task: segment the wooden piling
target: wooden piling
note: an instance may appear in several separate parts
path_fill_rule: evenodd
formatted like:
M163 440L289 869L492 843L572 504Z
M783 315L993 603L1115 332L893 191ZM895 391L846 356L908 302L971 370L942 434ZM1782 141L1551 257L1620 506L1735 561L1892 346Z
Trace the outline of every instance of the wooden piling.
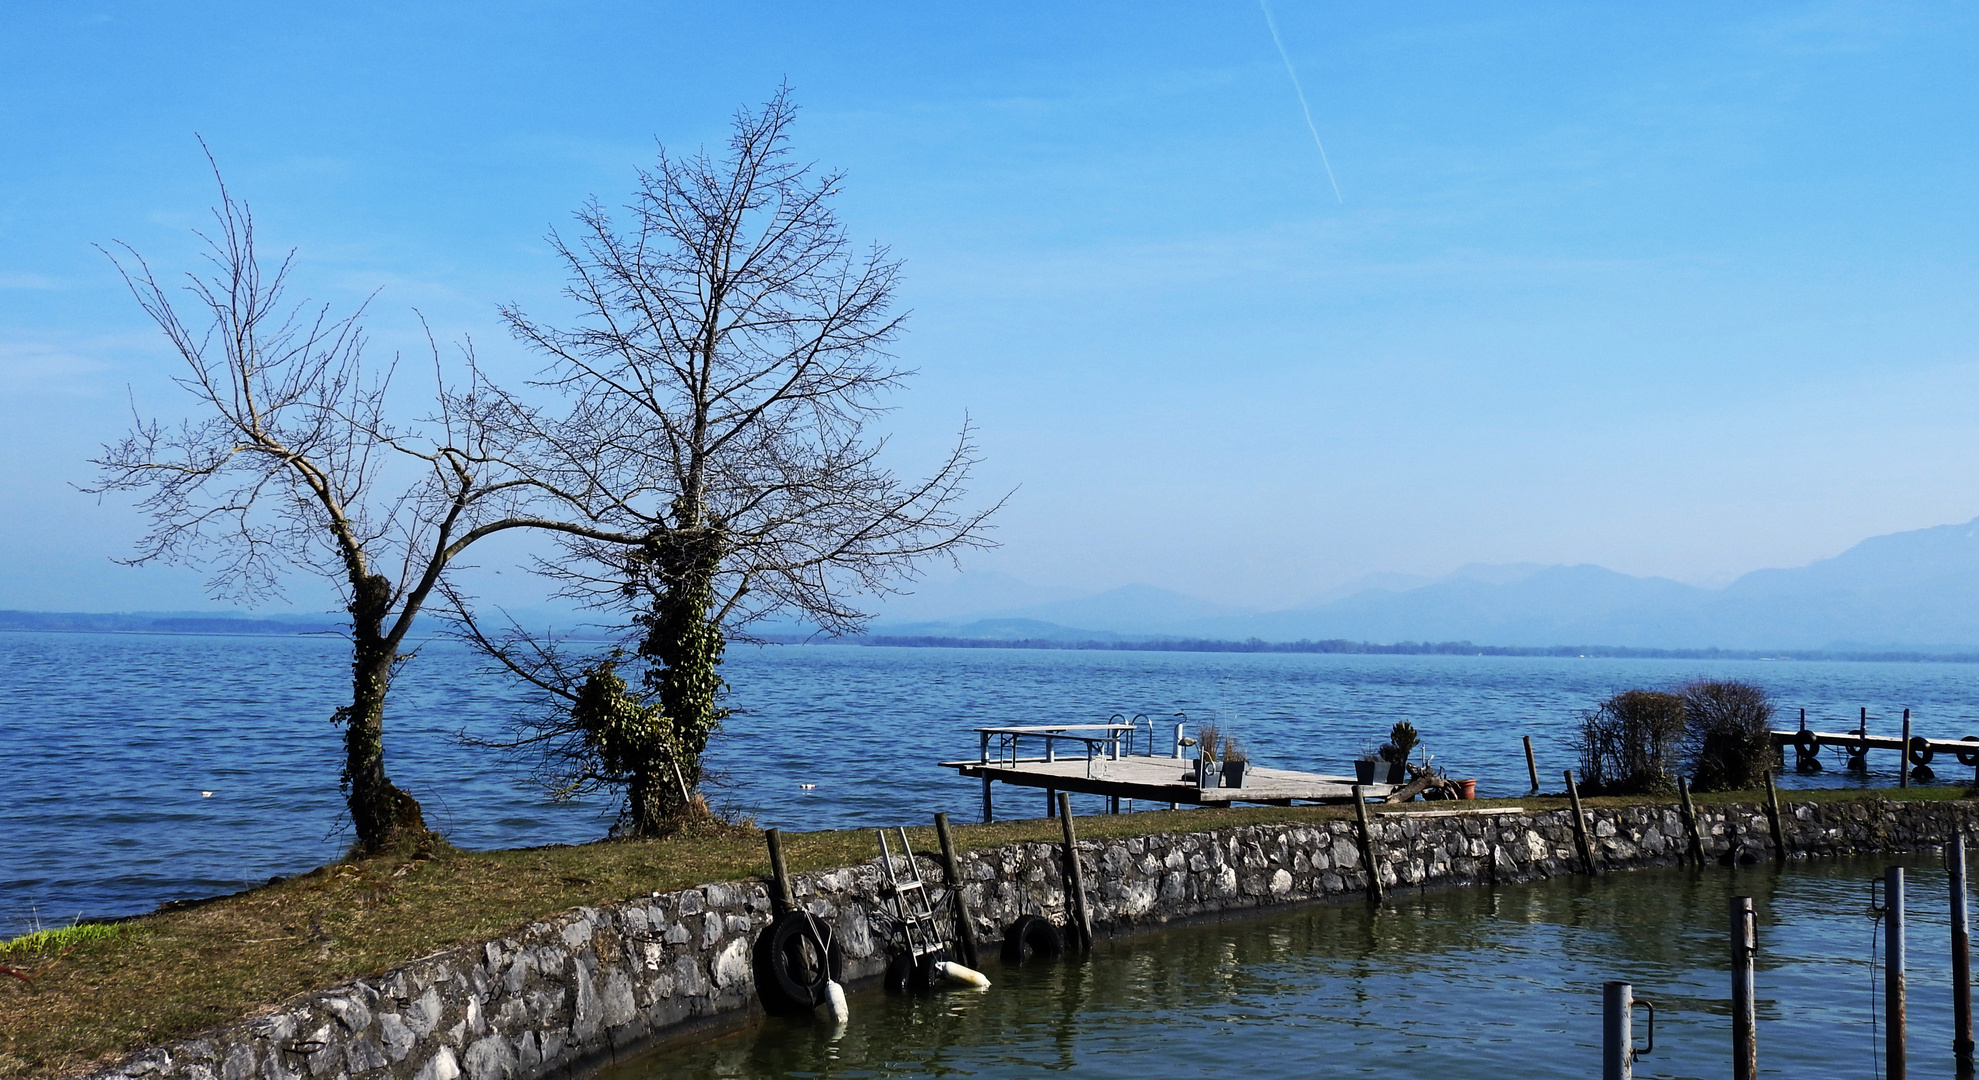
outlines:
M1904 872L1902 867L1892 866L1885 870L1885 1037L1886 1041L1885 1074L1887 1080L1907 1080L1907 1034L1905 933Z
M1539 775L1537 770L1535 753L1531 738L1528 734L1523 737L1524 750L1528 768L1531 785L1530 792L1537 793L1540 789Z
M1908 788L1911 774L1910 745L1912 734L1910 711L1907 707L1903 713L1901 744L1899 751L1899 788Z
M1588 874L1595 875L1600 872L1594 853L1572 770L1565 770L1564 777L1573 815L1573 823L1575 839Z
M1756 915L1752 897L1736 896L1730 901L1730 955L1732 976L1733 1028L1733 1080L1756 1080L1756 1043L1755 963L1757 950Z
M778 913L794 910L796 905L780 842L779 829L765 829L764 834L770 857L773 880L772 900Z
M1945 852L1950 894L1950 938L1953 981L1954 1053L1959 1077L1971 1077L1974 1071L1974 1044L1972 1020L1969 933L1969 904L1966 877L1966 858L1964 832L1956 830Z
M1694 866L1703 866L1705 861L1700 832L1695 810L1690 795L1687 779L1679 775L1677 783L1680 797L1680 814L1687 838L1689 855Z
M1772 772L1768 769L1764 774L1767 802L1766 809L1776 860L1785 861L1789 856L1784 837L1781 811Z
M948 818L944 811L934 815L946 882L954 898L955 914L960 944L967 966L981 970L980 950L976 927L967 902L963 881L951 836Z
M1353 803L1355 807L1362 860L1368 879L1367 895L1368 903L1379 906L1383 901L1383 887L1380 880L1377 845L1372 833L1370 816L1367 806L1364 787L1355 784L1352 788Z
M1057 812L1061 821L1064 840L1068 892L1072 908L1073 929L1082 949L1090 951L1093 943L1093 933L1082 869L1078 854L1077 841L1069 803L1069 793L1057 792Z

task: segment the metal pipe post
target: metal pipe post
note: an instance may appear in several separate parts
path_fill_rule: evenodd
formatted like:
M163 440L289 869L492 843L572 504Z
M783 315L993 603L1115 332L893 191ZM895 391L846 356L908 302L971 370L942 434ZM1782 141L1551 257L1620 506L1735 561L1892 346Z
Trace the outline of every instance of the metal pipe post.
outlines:
M1360 785L1354 785L1351 790L1356 813L1362 860L1367 877L1367 898L1370 903L1378 906L1384 901L1383 890L1379 872L1378 848L1372 833L1370 817L1367 807L1365 788Z
M1766 809L1776 860L1784 861L1789 857L1783 832L1782 815L1772 772L1769 768L1764 774L1767 802Z
M1536 793L1540 790L1539 776L1536 765L1536 759L1531 737L1528 735L1523 737L1525 756L1527 761L1531 786L1531 792Z
M954 897L955 915L964 961L972 968L981 969L980 948L976 926L966 898L965 886L955 851L946 812L935 814L935 823L942 856L944 875Z
M1969 905L1966 881L1966 855L1963 832L1958 830L1945 850L1950 892L1950 933L1953 982L1954 1050L1958 1076L1971 1077L1974 1071L1974 1043L1972 1022L1969 935Z
M1902 867L1892 866L1885 871L1885 972L1886 1080L1907 1080L1907 1024L1905 995L1904 872Z
M1730 936L1732 971L1733 1024L1733 1080L1754 1080L1757 1074L1756 1055L1755 961L1757 949L1756 930L1756 914L1751 896L1739 896L1731 899L1730 910L1731 919Z
M780 842L780 833L778 829L772 828L764 831L765 841L770 855L774 889L772 898L778 913L795 910L795 901Z
M1603 986L1603 1080L1631 1080L1633 1074L1632 1031L1633 996L1632 985L1626 982L1608 981Z
M1066 864L1066 882L1072 905L1073 928L1082 950L1090 951L1093 944L1093 932L1082 867L1079 859L1077 839L1067 793L1059 792L1057 810L1062 826Z

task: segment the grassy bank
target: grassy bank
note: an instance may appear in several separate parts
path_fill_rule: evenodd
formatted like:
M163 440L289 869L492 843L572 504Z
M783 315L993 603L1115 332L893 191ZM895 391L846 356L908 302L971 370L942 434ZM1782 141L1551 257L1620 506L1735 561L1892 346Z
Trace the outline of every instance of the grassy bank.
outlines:
M768 859L758 831L729 828L674 839L490 852L419 850L336 864L230 897L178 905L138 919L30 935L0 949L0 1078L59 1075L206 1029L304 992L371 975L453 945L502 935L555 912L710 882L767 877ZM1253 807L1097 816L1078 819L1080 837L1093 839L1339 818L1352 810L1338 807ZM793 873L871 861L878 852L870 829L787 834L783 846ZM1060 837L1058 822L1031 820L955 828L958 844L971 849ZM1916 788L1905 791L1794 791L1794 800L1958 798L1962 788ZM1469 805L1559 808L1563 798L1483 801ZM936 850L933 829L909 830L918 850ZM1698 797L1700 804L1755 800L1754 793ZM1589 805L1621 805L1640 800L1586 799Z

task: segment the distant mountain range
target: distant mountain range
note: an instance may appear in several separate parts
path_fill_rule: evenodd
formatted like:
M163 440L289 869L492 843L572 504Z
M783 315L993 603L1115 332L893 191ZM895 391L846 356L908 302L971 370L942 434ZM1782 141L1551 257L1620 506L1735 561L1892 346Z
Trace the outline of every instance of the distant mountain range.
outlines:
M1031 584L996 573L962 574L889 600L869 630L870 638L1039 643L1240 642L1469 643L1523 650L1580 645L1626 650L1754 650L1843 654L1979 654L1979 519L1970 522L1871 538L1832 558L1798 568L1754 571L1717 590L1619 573L1593 565L1470 565L1439 578L1380 574L1285 611L1248 611L1140 583L1093 594ZM331 615L254 618L230 612L94 614L0 611L0 629L169 633L296 634L338 632L343 623ZM527 623L595 633L580 615L532 610L516 614ZM765 636L802 640L803 627L768 627Z
M1634 577L1595 566L1473 565L1435 579L1382 575L1292 610L1245 612L1149 585L971 611L963 604L935 617L936 597L917 598L907 619L892 604L870 630L874 636L1102 642L1180 638L1265 641L1456 642L1525 647L1583 644L1654 649L1818 650L1832 652L1972 652L1979 644L1979 518L1975 521L1871 538L1835 557L1800 568L1754 571L1717 590L1657 578ZM946 598L991 598L1015 579L985 575L966 586L944 585Z

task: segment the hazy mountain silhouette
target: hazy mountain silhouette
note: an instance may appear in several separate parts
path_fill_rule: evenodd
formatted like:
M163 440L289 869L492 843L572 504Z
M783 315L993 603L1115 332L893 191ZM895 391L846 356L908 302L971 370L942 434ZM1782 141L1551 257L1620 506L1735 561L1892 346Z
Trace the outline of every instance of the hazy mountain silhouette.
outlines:
M1244 613L1166 589L1133 585L1090 596L995 612L956 613L966 617L918 620L912 632L930 636L1068 638L1085 629L1097 637L1192 637L1245 640L1463 641L1508 646L1591 644L1655 648L1954 650L1979 647L1979 518L1971 522L1870 538L1832 558L1798 568L1754 571L1719 589L1700 588L1665 579L1636 577L1594 566L1470 565L1435 580L1382 574L1292 610ZM876 634L905 631L889 618L875 627ZM991 632L969 626L986 618L1003 622ZM1024 620L1030 633L1017 634L1007 620Z

